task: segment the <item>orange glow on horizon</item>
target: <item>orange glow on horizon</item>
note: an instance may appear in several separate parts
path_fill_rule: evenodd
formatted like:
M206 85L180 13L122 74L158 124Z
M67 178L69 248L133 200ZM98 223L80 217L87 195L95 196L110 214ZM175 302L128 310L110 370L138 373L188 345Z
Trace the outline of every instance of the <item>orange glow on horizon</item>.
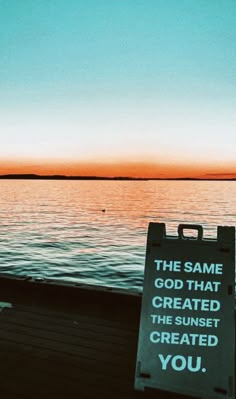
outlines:
M236 178L236 169L235 165L208 165L168 164L148 162L109 162L73 162L45 161L41 162L37 161L29 161L23 160L21 161L0 162L0 175L7 174L25 174L56 175L76 176L95 176L100 177L104 176L111 177L122 177L161 178L193 177L208 178Z

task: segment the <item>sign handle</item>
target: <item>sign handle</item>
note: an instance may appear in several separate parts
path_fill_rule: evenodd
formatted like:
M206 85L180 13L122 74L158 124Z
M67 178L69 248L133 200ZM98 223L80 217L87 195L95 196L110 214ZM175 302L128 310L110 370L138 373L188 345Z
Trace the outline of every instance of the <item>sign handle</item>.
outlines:
M178 234L180 239L187 239L202 240L203 236L203 229L201 225L187 224L180 224L178 227ZM188 237L184 235L184 230L188 230L186 229L197 230L198 234L197 237Z

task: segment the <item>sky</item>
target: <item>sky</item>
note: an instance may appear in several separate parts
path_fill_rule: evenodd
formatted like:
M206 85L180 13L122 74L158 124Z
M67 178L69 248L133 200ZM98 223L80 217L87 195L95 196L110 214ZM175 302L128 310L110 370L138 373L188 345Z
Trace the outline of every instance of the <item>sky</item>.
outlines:
M0 174L9 173L72 174L94 175L154 177L185 176L236 176L236 0L230 0L57 0L0 0Z

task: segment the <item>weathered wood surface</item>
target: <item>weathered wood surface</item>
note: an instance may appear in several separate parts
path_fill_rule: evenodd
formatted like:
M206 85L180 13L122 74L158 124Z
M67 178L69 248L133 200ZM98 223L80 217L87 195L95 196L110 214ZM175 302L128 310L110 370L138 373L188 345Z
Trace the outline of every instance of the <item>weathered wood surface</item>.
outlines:
M133 387L138 336L141 299L139 295L88 288L39 283L10 278L0 277L0 301L12 303L12 308L3 307L0 312L0 399L33 398L86 398L128 399L137 398L170 398L178 396L163 393L143 392L136 392Z

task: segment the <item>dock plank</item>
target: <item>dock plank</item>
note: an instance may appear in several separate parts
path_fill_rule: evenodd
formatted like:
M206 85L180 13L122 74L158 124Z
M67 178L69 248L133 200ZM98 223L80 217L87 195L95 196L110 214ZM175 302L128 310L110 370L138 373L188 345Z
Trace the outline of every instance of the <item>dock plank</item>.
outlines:
M79 289L54 285L50 288L46 284L17 281L0 277L0 301L9 301L13 307L0 309L0 399L29 399L67 398L94 399L98 397L106 399L147 399L151 398L166 399L177 399L179 395L154 391L138 392L134 390L134 378L138 337L141 300L140 296L119 293L105 292L101 290Z
M23 291L16 294L18 287L10 294L9 289L0 297L2 301L10 300L13 308L4 308L0 313L0 352L1 356L0 369L1 380L0 389L0 396L7 399L26 398L47 398L58 397L65 398L77 395L82 398L95 398L100 392L104 398L129 397L134 394L133 385L139 315L139 311L133 312L131 318L127 309L119 309L118 303L105 302L95 303L90 300L80 300L77 308L74 298L66 304L49 300L48 304L38 296Z

